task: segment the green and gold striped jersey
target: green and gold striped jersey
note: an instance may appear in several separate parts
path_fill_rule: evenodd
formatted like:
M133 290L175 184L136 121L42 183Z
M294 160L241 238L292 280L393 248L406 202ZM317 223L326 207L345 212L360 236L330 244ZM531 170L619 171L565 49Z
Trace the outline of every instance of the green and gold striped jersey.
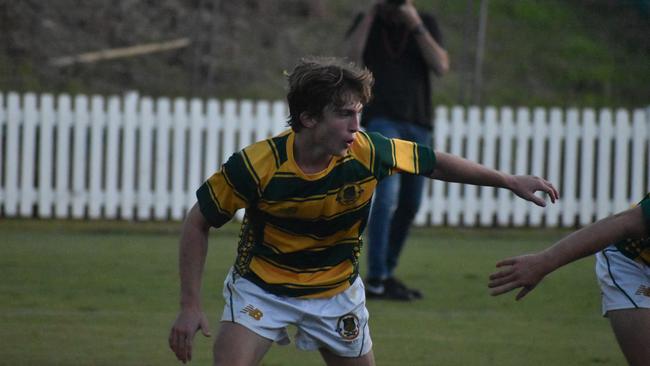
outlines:
M399 172L430 176L437 160L431 148L403 140L389 139L375 133L358 132L355 140L345 156L333 157L327 169L315 174L304 174L294 161L293 152L295 133L289 130L275 137L255 143L232 155L226 163L197 190L197 197L201 211L211 226L218 227L230 220L238 209L245 208L245 212L234 269L240 275L273 294L296 297L330 297L348 288L358 275L358 260L361 247L361 235L367 221L373 193L379 180Z
M650 236L646 236L646 237L634 240L630 239L626 239L614 244L621 253L634 260L642 262L646 265L650 266ZM641 202L637 205L641 206L645 221L647 232L650 233L650 194L649 192Z

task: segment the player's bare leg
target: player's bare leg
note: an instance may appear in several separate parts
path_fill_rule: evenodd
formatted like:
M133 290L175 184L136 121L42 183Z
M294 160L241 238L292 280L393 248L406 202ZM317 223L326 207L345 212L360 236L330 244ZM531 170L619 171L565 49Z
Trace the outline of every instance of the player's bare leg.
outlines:
M332 353L328 349L321 348L319 350L323 358L328 366L375 366L375 363L373 351L371 350L363 356L357 357L344 357L338 356Z
M258 365L262 358L272 345L272 341L257 334L245 327L236 323L223 321L220 325L220 328L213 348L214 366L249 366Z
M624 354L630 366L647 366L650 359L650 348L647 343L650 338L650 309L624 309L609 311L607 315L620 347Z

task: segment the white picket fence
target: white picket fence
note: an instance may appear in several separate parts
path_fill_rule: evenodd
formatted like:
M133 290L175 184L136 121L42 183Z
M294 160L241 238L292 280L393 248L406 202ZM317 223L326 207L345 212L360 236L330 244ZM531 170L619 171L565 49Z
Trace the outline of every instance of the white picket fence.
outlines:
M0 93L0 217L145 220L180 220L195 201L195 189L225 161L231 153L257 140L278 133L286 128L287 109L284 102L252 101L149 98L132 93L122 97L50 95ZM561 189L561 201L544 209L516 198L509 191L433 181L428 187L416 220L417 225L484 226L544 226L549 227L583 225L626 208L650 189L650 113L645 110L536 109L438 107L433 145L439 150L447 151L504 171L519 174L533 174L546 177Z

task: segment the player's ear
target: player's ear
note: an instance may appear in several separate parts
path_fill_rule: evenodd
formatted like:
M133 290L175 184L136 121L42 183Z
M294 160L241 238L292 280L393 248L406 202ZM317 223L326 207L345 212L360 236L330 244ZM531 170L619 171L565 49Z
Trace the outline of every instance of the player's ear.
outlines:
M316 118L305 111L303 111L300 115L300 121L304 128L313 128L317 122Z

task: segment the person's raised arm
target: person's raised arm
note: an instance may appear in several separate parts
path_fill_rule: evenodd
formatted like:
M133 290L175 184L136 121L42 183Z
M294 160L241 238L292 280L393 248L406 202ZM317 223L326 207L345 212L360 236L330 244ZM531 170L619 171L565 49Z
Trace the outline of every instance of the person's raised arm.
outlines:
M435 39L424 24L416 9L410 1L408 1L399 7L408 28L413 35L417 43L423 57L428 66L437 76L441 76L445 74L449 71L449 57L447 52Z
M541 191L547 193L553 203L559 198L558 192L554 186L546 180L538 177L523 175L515 176L491 169L476 163L454 155L440 152L436 152L436 166L430 178L454 182L485 186L490 186L509 189L518 196L543 207L546 205L544 199L535 196L535 192Z
M376 3L367 12L361 16L361 20L358 20L352 27L346 36L345 51L349 60L360 66L364 65L363 58L363 54L371 27L376 15Z
M189 211L183 226L179 249L179 267L181 292L180 297L180 310L169 336L169 345L178 359L184 363L191 360L192 354L192 344L195 333L200 329L204 336L211 336L207 318L203 312L201 302L201 282L207 251L209 225L196 203Z
M502 294L518 288L522 288L516 296L516 301L522 298L529 292L547 275L560 267L597 252L618 241L626 239L637 239L648 235L641 206L637 206L621 213L608 217L575 232L563 238L550 247L540 252L515 257L503 260L497 263L497 267L507 267L490 275L488 285L491 289L490 293L494 296Z

